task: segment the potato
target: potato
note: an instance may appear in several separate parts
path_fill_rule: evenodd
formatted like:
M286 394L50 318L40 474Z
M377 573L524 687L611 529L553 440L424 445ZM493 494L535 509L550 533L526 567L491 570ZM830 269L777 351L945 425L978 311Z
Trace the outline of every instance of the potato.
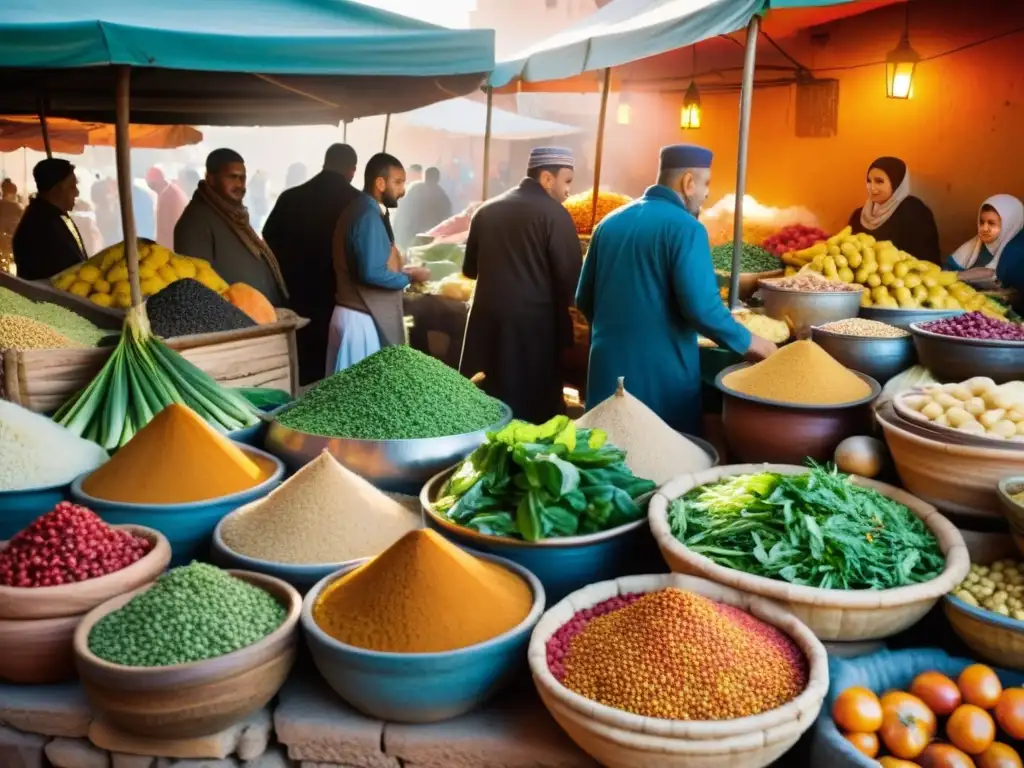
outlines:
M902 404L908 408L915 411L920 411L925 406L933 400L927 395L909 395L902 398Z
M939 426L950 426L946 413L942 413L933 420L932 423Z
M969 421L975 421L974 417L961 407L957 406L949 409L945 414L947 421L951 427L958 428L963 424Z
M1024 420L1016 424L1017 435L1023 437L1024 437Z
M991 378L985 377L974 377L962 383L964 386L971 391L973 395L980 396L990 391L996 387L995 383Z
M1000 408L987 411L978 417L978 421L986 428L989 428L1005 418L1006 411Z
M973 397L964 404L964 409L970 414L977 417L984 413L986 410L986 405L983 399L979 397Z
M958 400L965 402L971 399L973 395L970 390L965 387L961 384L952 384L945 387L945 392Z
M938 403L943 409L944 411L952 408L961 406L961 401L951 395L944 392L941 392L934 396L934 402Z
M1024 411L1013 408L1007 412L1006 418L1010 421L1017 423L1024 421Z
M923 416L930 420L933 420L944 414L944 409L938 402L932 401L919 411Z
M966 423L959 427L960 431L970 434L977 435L983 435L986 433L986 429L977 421L971 421Z
M1001 420L988 429L988 433L990 436L999 437L1003 439L1008 439L1016 434L1016 426L1014 423L1007 420Z

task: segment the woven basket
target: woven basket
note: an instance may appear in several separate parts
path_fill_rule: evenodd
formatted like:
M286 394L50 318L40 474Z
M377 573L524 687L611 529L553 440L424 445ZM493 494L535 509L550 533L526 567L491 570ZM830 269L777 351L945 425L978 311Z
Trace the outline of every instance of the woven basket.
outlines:
M876 490L888 497L907 506L933 532L946 559L945 569L937 578L925 583L886 590L864 590L848 591L813 588L753 575L722 566L690 550L671 534L667 517L669 502L697 487L731 476L766 471L792 475L806 473L806 468L789 465L749 464L716 467L701 473L681 476L660 489L649 505L649 520L663 557L674 572L696 575L779 603L807 625L821 640L851 642L887 638L916 624L941 597L962 581L969 571L970 559L964 542L956 528L930 505L895 487L859 477L854 479L858 485Z
M594 584L569 595L544 614L531 636L529 663L541 700L573 741L602 765L611 768L742 768L761 768L774 762L789 749L814 722L828 688L827 654L824 647L799 620L773 603L706 580L677 574L626 577ZM548 669L546 642L578 612L621 594L654 592L669 587L684 589L742 609L785 632L797 643L809 662L809 682L803 692L783 706L755 716L723 721L681 721L642 717L594 702L563 687Z

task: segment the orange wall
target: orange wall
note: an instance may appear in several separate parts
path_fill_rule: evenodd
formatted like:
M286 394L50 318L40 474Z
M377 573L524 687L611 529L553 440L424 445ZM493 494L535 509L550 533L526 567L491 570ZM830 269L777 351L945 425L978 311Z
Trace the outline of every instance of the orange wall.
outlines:
M785 41L784 48L820 76L840 79L839 135L826 139L798 139L795 135L795 87L755 89L747 190L761 203L782 207L801 204L816 212L826 230L838 230L865 198L863 179L869 163L880 154L903 157L911 169L912 191L932 207L939 225L944 251L949 252L974 233L974 216L983 198L1004 191L1024 199L1024 32L918 66L912 99L904 101L886 99L884 64L839 72L819 69L882 61L898 40L905 16L897 6L826 27L831 36L825 45L812 45L809 38ZM615 125L614 110L610 111L603 169L621 191L637 195L656 175L658 146L693 141L715 150L712 200L735 190L738 117L738 93L704 95L704 129L690 133L678 130L680 94L630 94L633 115L630 126ZM1024 25L1024 3L989 0L922 0L911 5L911 43L923 58Z

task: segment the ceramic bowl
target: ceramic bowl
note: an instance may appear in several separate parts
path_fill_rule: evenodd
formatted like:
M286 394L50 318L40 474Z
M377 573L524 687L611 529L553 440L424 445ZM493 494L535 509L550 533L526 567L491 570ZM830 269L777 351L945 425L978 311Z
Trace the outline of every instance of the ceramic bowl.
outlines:
M81 476L72 483L71 494L76 502L88 507L110 524L136 523L145 525L161 532L168 538L172 552L171 566L183 565L208 554L210 539L217 524L226 514L249 502L265 496L282 482L285 470L283 462L275 456L251 446L242 445L242 450L260 466L266 479L254 487L241 492L210 500L176 504L144 504L109 501L93 497L83 490L82 485L87 475Z
M636 573L651 569L650 562L657 562L657 550L644 517L613 529L592 534L554 538L533 542L484 534L453 523L435 510L434 502L454 468L450 468L430 479L422 490L420 496L425 525L460 546L500 557L524 567L539 579L550 601L556 601L588 584L613 578L624 573ZM643 509L649 494L640 505Z
M0 491L0 540L7 540L26 527L38 517L52 510L59 502L70 499L70 484L65 484L13 491Z
M285 620L276 630L254 644L222 656L196 662L160 667L128 667L102 660L88 649L88 636L97 622L152 586L148 585L105 602L84 616L74 635L74 656L84 691L93 711L113 727L127 734L156 739L186 739L217 733L243 720L266 705L276 694L287 678L295 659L301 598L292 586L266 575L241 571L228 571L233 575L268 592L288 610Z
M153 547L144 557L120 571L84 581L60 586L25 588L0 586L0 619L16 620L45 619L73 616L80 617L98 605L116 596L133 590L152 581L167 568L171 555L171 549L166 537L156 530L136 525L123 525L118 527L152 542Z
M855 642L884 639L913 626L946 594L964 579L969 571L970 561L965 544L957 529L932 506L893 486L858 477L853 479L857 485L872 489L908 507L933 533L946 560L943 572L928 582L884 590L855 590L821 589L753 575L721 565L689 549L671 533L668 518L669 503L695 488L733 476L766 471L789 475L803 474L806 467L765 464L746 464L720 467L693 475L681 476L661 489L652 500L649 509L650 525L663 557L673 572L699 576L776 602L803 622L821 639L827 641Z
M55 618L22 620L0 619L0 676L0 680L25 685L45 685L75 679L75 668L73 646L73 636L83 615L74 615Z
M529 650L530 668L540 697L555 720L578 746L606 768L762 768L774 763L793 746L815 720L828 689L828 661L825 647L798 619L770 601L699 578L672 574L625 577L592 585L570 595L547 611L532 634ZM791 701L781 707L754 716L718 721L682 721L639 716L592 701L564 687L548 669L546 642L577 613L619 595L654 592L670 587L686 590L741 609L785 632L802 649L810 667L807 687Z
M1024 501L1016 501L1011 497L1016 494L1024 493L1024 474L1018 476L1002 478L997 485L997 496L1002 512L1011 526L1018 531L1024 531Z
M1020 670L1024 669L1024 622L972 605L951 594L943 599L944 612L954 631L974 653L978 659L1009 668Z
M537 577L516 563L486 554L477 554L482 558L503 566L528 582L534 597L532 610L520 624L505 633L485 642L448 652L412 653L377 652L348 645L331 637L316 624L312 614L315 603L326 588L356 566L351 566L323 579L307 593L302 606L302 625L315 665L330 687L348 703L368 716L389 722L430 723L451 719L470 711L487 700L515 677L523 664L530 634L544 610L545 592Z
M730 456L741 462L762 462L802 464L807 457L822 463L831 461L837 446L848 437L869 432L871 425L871 404L881 392L880 383L862 373L853 372L871 387L868 397L842 405L821 406L780 403L740 393L726 387L722 381L735 371L748 367L748 362L724 368L716 378L716 386L723 395L722 422Z

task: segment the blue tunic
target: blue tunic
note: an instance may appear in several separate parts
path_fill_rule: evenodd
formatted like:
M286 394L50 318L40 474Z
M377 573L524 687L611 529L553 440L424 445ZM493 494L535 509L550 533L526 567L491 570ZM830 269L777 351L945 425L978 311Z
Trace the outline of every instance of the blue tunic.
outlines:
M734 320L721 300L710 257L708 234L703 225L685 209L679 196L669 188L659 185L648 188L642 197L605 218L594 231L576 295L577 306L591 323L592 334L586 403L592 408L614 393L618 377L625 377L625 387L675 429L699 435L701 416L700 395L701 383L697 336L698 332L740 355L748 351L752 334Z

